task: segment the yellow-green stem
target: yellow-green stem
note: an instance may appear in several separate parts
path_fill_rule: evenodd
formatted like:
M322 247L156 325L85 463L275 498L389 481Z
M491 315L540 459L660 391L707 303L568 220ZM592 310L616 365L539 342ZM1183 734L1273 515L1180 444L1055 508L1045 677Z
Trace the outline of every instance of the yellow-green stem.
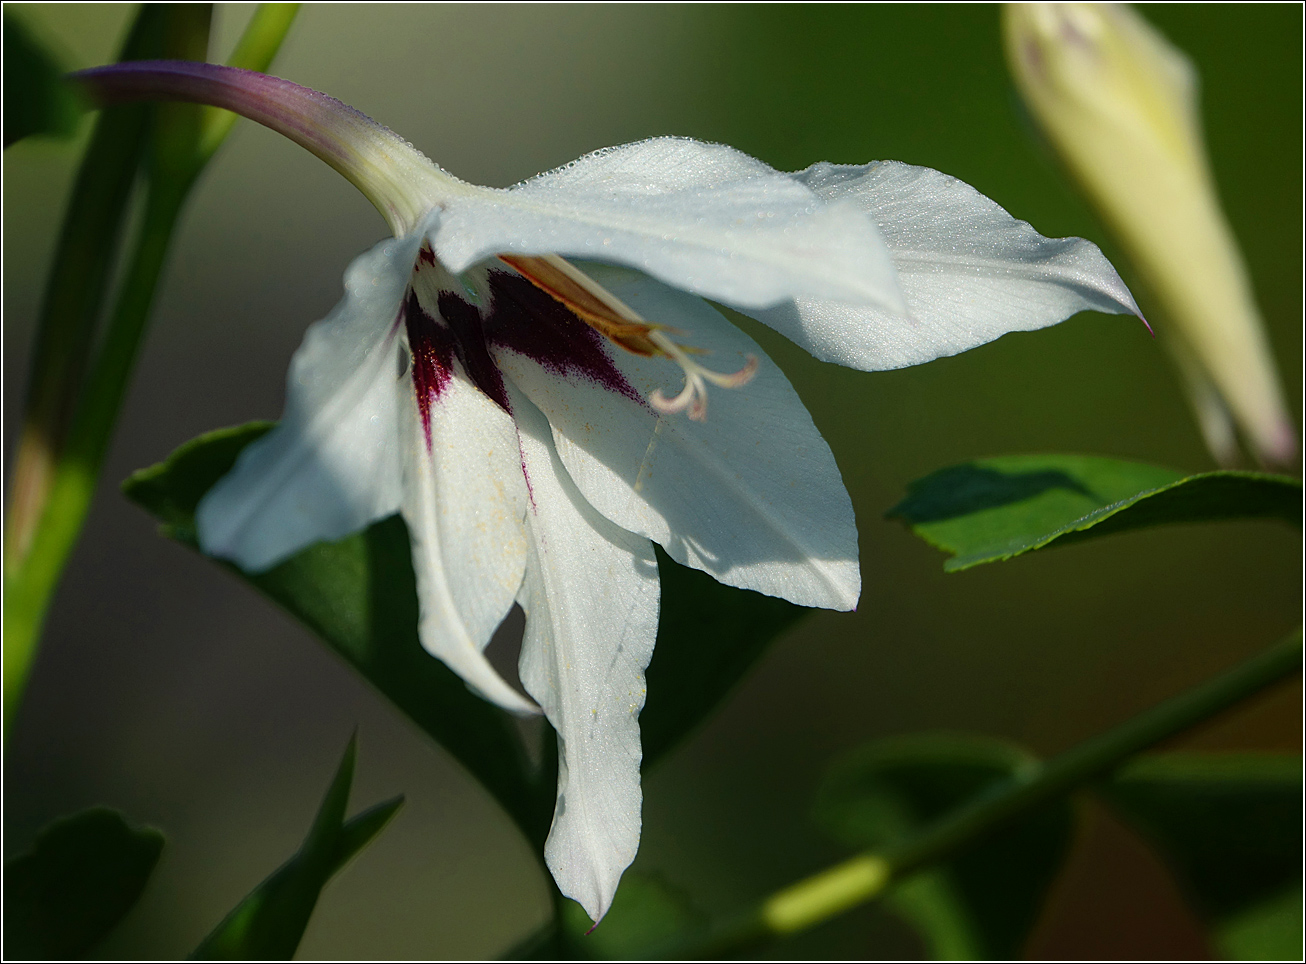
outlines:
M696 956L734 956L771 938L802 931L881 895L893 884L934 863L951 858L1003 826L1049 802L1111 773L1136 753L1180 733L1301 670L1303 633L1299 630L1276 645L1218 677L1173 698L1029 771L1018 780L1002 785L894 847L859 855L779 891L751 912L723 927L706 946L689 952Z

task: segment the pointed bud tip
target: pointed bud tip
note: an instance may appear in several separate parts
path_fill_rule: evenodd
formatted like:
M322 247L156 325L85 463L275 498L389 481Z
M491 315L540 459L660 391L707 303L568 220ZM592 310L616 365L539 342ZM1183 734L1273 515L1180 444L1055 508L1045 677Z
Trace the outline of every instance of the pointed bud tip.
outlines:
M1259 458L1265 465L1285 468L1293 468L1298 458L1298 448L1295 427L1285 418L1277 421L1265 438L1258 440L1256 447Z

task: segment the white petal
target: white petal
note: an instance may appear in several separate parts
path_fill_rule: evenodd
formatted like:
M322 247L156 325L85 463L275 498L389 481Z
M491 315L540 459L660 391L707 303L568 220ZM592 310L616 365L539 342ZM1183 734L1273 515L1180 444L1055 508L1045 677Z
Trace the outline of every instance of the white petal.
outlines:
M528 518L532 547L520 599L527 616L520 667L522 683L544 710L559 737L559 776L557 805L544 856L561 892L580 903L595 922L607 912L622 874L637 852L641 827L640 747L638 717L645 700L644 671L652 654L657 632L659 589L657 566L652 544L613 525L586 503L560 463L543 416L518 392L512 394L532 500Z
M960 180L930 169L891 161L859 166L817 164L794 176L829 201L854 201L876 221L888 245L911 318L906 319L872 307L843 304L839 299L801 298L791 304L748 313L781 332L821 359L864 370L899 368L962 352L1012 331L1031 330L1055 324L1082 310L1140 314L1133 298L1109 262L1094 244L1079 238L1048 239Z
M645 402L658 387L671 396L681 388L681 369L666 359L640 357L613 346L579 323L559 340L597 344L625 381L625 390L584 367L560 372L556 358L540 352L544 365L501 340L495 350L500 366L547 416L563 463L588 501L612 522L661 544L676 561L708 572L723 583L785 598L802 605L845 610L855 607L860 590L855 523L851 504L832 454L787 379L756 344L703 301L627 270L588 264L585 270L644 318L678 328L677 340L709 352L695 357L718 372L733 372L744 366L750 354L758 359L757 375L742 388L710 390L706 422L692 421L683 414L660 415Z
M485 190L449 198L443 217L431 228L436 255L454 273L495 254L559 254L628 265L682 289L734 305L760 308L798 297L833 298L903 310L889 258L874 224L854 203L824 203L803 183L731 148L679 138L657 138L595 153L504 191Z
M397 510L401 498L395 389L399 356L397 316L421 237L416 233L405 239L384 241L352 262L345 275L346 295L326 319L311 326L292 360L287 380L287 404L281 423L242 452L234 467L200 502L196 515L199 543L205 553L233 560L245 570L261 571L315 541L337 539Z
M526 563L525 513L527 494L513 418L466 379L460 364L454 362L449 376L429 400L429 442L414 390L411 370L396 387L400 402L403 445L403 516L409 530L419 603L419 636L424 647L462 677L476 692L509 711L532 714L539 710L501 678L482 652L510 608L521 585Z

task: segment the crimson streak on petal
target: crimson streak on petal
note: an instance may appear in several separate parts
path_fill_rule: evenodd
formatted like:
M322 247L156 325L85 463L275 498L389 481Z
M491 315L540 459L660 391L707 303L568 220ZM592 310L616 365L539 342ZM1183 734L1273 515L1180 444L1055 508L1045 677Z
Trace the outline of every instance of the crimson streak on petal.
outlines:
M626 379L608 355L608 341L565 306L521 276L494 270L488 275L492 298L490 313L484 328L489 340L496 345L532 359L546 369L563 378L581 378L594 382L647 408L644 398Z
M470 380L493 401L511 415L511 405L500 371L490 355L486 342L485 324L478 307L465 301L453 292L441 291L438 297L439 313L453 335L459 361Z
M464 377L510 415L511 405L501 372L490 355L489 344L509 350L531 359L561 378L589 380L648 409L647 403L611 360L607 340L562 304L518 274L493 271L488 276L490 299L487 314L454 291L438 290L435 306L424 304L414 287L409 288L402 311L412 357L413 384L429 449L431 441L431 407L453 377ZM425 246L419 254L419 273L424 262L435 263Z
M429 315L420 303L415 292L409 287L402 312L412 359L412 381L429 451L432 444L430 420L430 408L433 401L438 398L452 376L455 351L455 340L452 332L440 320Z

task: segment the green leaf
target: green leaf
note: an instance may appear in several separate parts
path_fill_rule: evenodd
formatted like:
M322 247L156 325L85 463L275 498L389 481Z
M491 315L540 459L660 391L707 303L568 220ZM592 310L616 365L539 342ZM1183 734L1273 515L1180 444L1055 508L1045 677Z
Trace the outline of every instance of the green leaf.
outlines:
M1286 476L1240 471L1222 471L1186 476L1172 469L1091 456L1027 455L984 459L940 470L909 485L907 497L886 514L901 519L928 543L953 555L944 565L951 572L983 563L1009 559L1024 552L1158 524L1243 519L1277 519L1300 527L1302 519L1302 482Z
M548 767L533 768L518 737L514 719L469 691L463 681L421 647L417 633L418 610L407 530L401 518L392 516L340 541L315 544L266 572L251 574L226 566L300 619L475 775L535 842L542 844L552 818L555 777ZM211 432L181 446L165 462L137 472L124 483L123 492L162 521L164 534L195 548L194 511L205 492L230 469L241 449L270 429L273 423L262 422Z
M690 941L694 936L706 933L708 918L693 906L687 894L659 877L643 875L627 871L608 913L596 927L580 905L570 900L564 902L562 910L562 926L567 947L580 957L603 960L621 960L659 958Z
M73 87L63 79L64 71L53 54L44 48L19 17L4 11L3 69L3 144L5 148L34 133L67 137L74 133L86 106Z
M380 832L404 802L401 796L368 809L348 821L344 821L356 756L356 740L352 738L301 849L246 897L201 943L191 957L204 960L290 959L297 949L323 887L342 867Z
M886 903L919 932L933 957L943 959L1019 958L1026 940L1041 911L1047 890L1064 862L1073 824L1070 805L1063 800L1037 811L945 863L912 876L889 890ZM905 839L949 812L1028 773L1039 762L1019 748L997 740L972 735L924 734L878 741L861 748L832 767L820 789L815 810L817 821L841 840L857 848L883 848Z
M1140 757L1099 788L1112 807L1162 854L1197 913L1213 927L1215 937L1231 958L1301 958L1302 762L1300 756L1249 753L1205 754L1175 754Z
M243 425L211 431L181 445L165 461L133 473L121 486L124 494L161 521L163 535L195 547L194 514L202 497L222 475L229 471L242 450L276 425L270 421L255 421Z
M686 894L660 877L626 871L611 907L599 925L594 925L582 907L574 901L562 899L559 915L509 952L506 957L513 960L581 959L598 960L623 960L658 959L671 956L681 948L693 945L707 934L708 917L693 905Z
M646 769L708 715L778 635L810 611L778 598L721 585L708 574L676 564L657 548L662 601L656 645L646 674L647 700L639 721Z
M118 811L96 807L56 821L39 832L33 850L6 863L4 871L4 952L6 959L70 959L87 957L137 902L162 851L165 837L155 829L130 827Z
M551 735L546 741L544 766L532 764L510 716L471 693L459 678L421 648L417 633L417 601L407 531L402 519L395 515L337 542L315 544L265 573L249 574L228 566L311 628L479 779L533 841L542 845L552 820L556 782ZM776 635L808 611L781 600L723 586L707 575L678 565L659 551L662 608L655 652L647 673L648 700L640 719L646 767L663 754L713 709ZM242 448L269 430L273 423L261 422L211 432L181 446L166 461L131 475L122 491L161 521L164 534L195 548L194 512L202 496L231 467Z
M1216 939L1226 958L1233 960L1302 960L1303 900L1302 888L1297 887L1227 919L1217 928Z

